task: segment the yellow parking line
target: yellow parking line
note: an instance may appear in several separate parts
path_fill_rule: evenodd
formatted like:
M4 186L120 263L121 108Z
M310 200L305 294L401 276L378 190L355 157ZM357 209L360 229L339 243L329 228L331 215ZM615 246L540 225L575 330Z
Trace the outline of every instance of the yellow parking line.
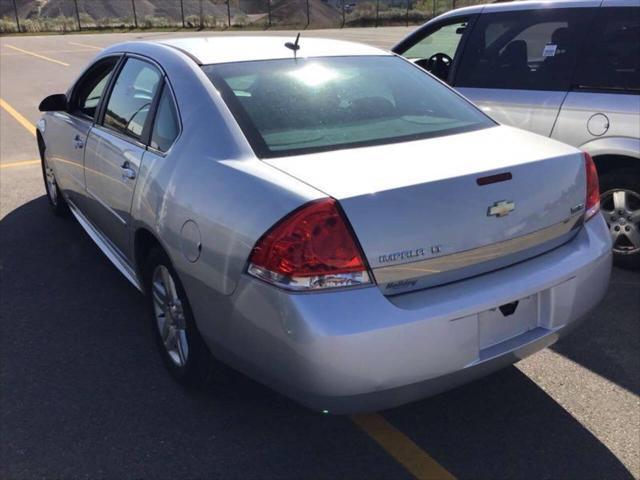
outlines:
M6 44L5 46L12 49L23 53L28 55L48 61L54 63L67 67L69 66L69 64L55 59L26 50L10 45Z
M17 167L32 165L40 164L42 162L39 160L28 160L26 161L22 161L6 163L1 163L0 165L0 169L10 168Z
M36 133L34 125L5 101L0 97L0 107L6 111L19 123L28 131L35 137Z
M351 417L352 421L376 441L381 447L401 464L416 478L422 480L455 480L455 477L405 435L388 422L381 416L377 414L368 414L366 415L355 415Z
M86 47L78 48L80 47L74 47L69 49L44 50L40 50L38 54L46 54L51 53L55 54L78 53L82 53L89 52L95 49ZM20 52L16 52L11 51L11 52L0 52L0 58L7 57L20 57L25 55Z
M72 42L67 42L68 44L76 46L84 47L101 51L104 48L82 43Z

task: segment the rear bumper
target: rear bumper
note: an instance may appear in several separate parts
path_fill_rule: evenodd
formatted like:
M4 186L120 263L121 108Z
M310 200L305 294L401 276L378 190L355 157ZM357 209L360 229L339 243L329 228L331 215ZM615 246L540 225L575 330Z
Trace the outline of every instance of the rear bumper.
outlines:
M224 329L205 319L199 318L198 324L209 346L224 361L313 409L341 413L379 410L426 397L499 369L552 344L576 325L604 296L609 281L611 259L609 231L600 215L588 222L572 241L543 255L504 269L448 285L387 298L375 287L311 294L297 294L283 291L247 277L242 280L232 298ZM480 313L528 297L538 304L525 332L489 345L483 336Z

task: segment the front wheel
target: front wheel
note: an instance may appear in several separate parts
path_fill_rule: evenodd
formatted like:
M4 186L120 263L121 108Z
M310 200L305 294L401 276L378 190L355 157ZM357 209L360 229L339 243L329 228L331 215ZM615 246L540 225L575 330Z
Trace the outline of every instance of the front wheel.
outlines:
M47 195L48 201L54 213L59 216L65 216L68 212L68 206L60 191L53 169L50 166L44 153L42 156L42 170L45 188Z
M209 381L213 368L213 360L198 330L184 290L176 273L167 255L161 249L157 248L151 251L146 260L144 275L153 332L163 361L172 376L182 385L198 387L205 385Z
M607 173L601 176L600 180L601 198L601 209L610 230L613 245L614 263L623 268L636 269L640 268L640 172L633 170L626 170Z

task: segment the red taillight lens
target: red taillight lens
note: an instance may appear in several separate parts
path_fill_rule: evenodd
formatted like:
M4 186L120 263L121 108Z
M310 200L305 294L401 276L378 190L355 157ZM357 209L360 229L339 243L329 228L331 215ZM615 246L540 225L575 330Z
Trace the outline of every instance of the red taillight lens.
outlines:
M255 245L249 259L248 272L257 277L286 288L298 290L338 287L364 284L370 282L363 256L335 200L329 198L307 204L289 215L272 227Z
M589 219L599 211L600 207L600 203L599 180L595 164L592 158L588 153L584 152L586 173L586 181L587 191L585 209L585 220Z

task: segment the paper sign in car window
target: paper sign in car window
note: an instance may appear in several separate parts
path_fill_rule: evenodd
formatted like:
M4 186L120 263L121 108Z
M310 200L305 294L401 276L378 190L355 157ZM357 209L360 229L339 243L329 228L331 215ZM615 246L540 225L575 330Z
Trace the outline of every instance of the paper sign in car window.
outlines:
M543 50L543 57L551 57L555 56L557 49L557 45L555 44L546 44Z

